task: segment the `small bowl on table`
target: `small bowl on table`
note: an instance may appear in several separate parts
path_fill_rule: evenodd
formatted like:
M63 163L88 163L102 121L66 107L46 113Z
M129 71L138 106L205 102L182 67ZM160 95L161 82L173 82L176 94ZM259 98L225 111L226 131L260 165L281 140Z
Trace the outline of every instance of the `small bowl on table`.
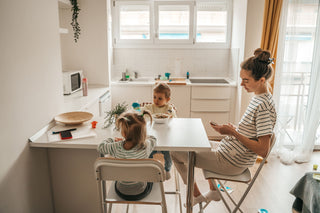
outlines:
M170 117L170 115L161 113L157 113L152 116L155 123L163 124L164 123L168 123L168 121Z

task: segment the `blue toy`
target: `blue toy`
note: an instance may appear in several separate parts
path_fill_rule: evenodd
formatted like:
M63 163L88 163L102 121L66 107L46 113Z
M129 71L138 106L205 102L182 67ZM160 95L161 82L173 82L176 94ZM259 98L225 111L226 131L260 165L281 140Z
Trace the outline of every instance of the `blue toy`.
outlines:
M132 105L133 109L139 112L141 111L140 106L140 104L136 102L135 101Z
M233 191L234 190L230 187L226 186L225 187L228 193L232 193ZM220 190L221 191L223 192L224 190L219 183L217 186Z

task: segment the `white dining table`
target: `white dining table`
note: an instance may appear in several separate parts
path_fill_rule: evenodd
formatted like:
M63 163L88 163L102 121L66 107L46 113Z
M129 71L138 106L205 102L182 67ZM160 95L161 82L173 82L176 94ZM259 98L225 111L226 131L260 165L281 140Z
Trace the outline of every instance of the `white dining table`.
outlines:
M161 124L156 123L153 121L152 123L148 122L147 127L147 134L155 136L157 139L157 144L154 150L171 151L184 151L188 152L188 173L187 194L186 201L187 213L192 213L192 207L191 203L193 195L194 172L195 158L195 152L202 151L210 151L211 147L205 130L202 122L200 118L171 118L167 123ZM113 126L106 128L102 128L103 121L99 120L97 128L89 131L94 131L95 135L94 137L90 137L59 141L50 141L50 135L53 130L55 131L77 127L79 132L82 127L82 129L91 128L89 124L84 124L80 126L62 126L54 122L52 122L42 129L29 139L29 143L31 147L48 148L60 148L86 150L97 150L97 146L105 139L109 137L117 137L121 136L119 132L115 131Z
M165 124L158 124L153 122L152 126L149 126L148 130L148 134L155 136L157 139L157 143L156 150L171 151L184 151L188 152L188 173L187 186L186 207L187 213L191 213L193 209L192 206L194 175L195 156L195 152L202 151L210 151L211 147L205 130L202 122L200 118L172 118Z

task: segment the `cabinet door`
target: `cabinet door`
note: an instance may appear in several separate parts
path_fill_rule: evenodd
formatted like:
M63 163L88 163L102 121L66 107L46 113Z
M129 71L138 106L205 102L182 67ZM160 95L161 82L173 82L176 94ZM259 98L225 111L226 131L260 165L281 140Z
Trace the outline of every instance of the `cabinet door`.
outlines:
M106 118L106 113L110 111L111 109L111 94L109 91L107 92L101 96L100 95L99 102L99 116L104 118L105 116Z
M231 88L228 86L192 86L192 96L191 94L192 99L230 99L231 93Z
M131 85L123 83L125 84L123 85L111 85L112 107L119 103L125 102L130 106L131 106L133 102L140 102L138 103L147 102L152 102L152 91L153 85Z
M171 98L170 103L173 103L177 109L177 116L182 118L185 117L190 117L190 92L191 88L190 86L174 85L170 85L171 91Z
M191 104L191 111L196 112L229 112L230 110L230 100L228 99L220 99L222 100L216 99L218 100L214 99L210 100L211 99L192 99Z

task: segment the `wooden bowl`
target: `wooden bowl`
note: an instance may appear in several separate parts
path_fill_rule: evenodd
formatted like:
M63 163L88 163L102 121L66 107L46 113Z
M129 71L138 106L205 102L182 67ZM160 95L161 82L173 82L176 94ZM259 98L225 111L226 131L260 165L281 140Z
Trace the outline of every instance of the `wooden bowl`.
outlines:
M79 111L75 111L73 112L69 112L60 114L54 117L55 121L65 124L70 125L80 124L91 119L93 116L93 114L88 112Z

